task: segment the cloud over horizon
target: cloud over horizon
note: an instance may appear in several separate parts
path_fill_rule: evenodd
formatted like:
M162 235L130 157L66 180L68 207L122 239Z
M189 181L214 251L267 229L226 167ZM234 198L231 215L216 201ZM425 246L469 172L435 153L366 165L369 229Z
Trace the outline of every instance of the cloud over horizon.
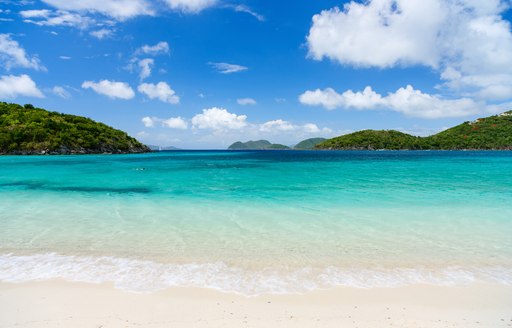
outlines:
M397 67L409 67L417 65L429 67L439 73L440 85L446 92L488 101L504 100L512 98L512 34L509 22L504 19L502 15L509 6L506 2L495 0L487 1L459 0L371 0L363 3L351 1L345 4L341 9L337 7L323 11L312 18L313 23L307 36L308 56L315 60L329 59L340 64L361 68L375 68L386 69Z

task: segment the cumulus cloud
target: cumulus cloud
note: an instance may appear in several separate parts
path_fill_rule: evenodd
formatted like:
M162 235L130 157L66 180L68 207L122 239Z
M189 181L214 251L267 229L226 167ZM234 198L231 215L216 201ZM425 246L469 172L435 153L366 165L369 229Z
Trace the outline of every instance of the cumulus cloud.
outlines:
M290 131L295 130L295 128L290 122L279 119L278 120L274 120L266 122L260 125L260 131L264 132L279 131Z
M279 135L284 133L288 133L296 136L305 137L312 134L319 135L328 135L333 132L331 129L327 128L320 129L316 124L312 123L307 123L303 125L299 125L293 124L291 122L280 119L272 120L258 125L258 130L267 134Z
M401 63L406 64L425 64L429 66L436 66L439 60L435 45L437 29L444 19L441 6L438 0L415 1L401 0L374 0L363 3L353 2L347 3L342 10L335 8L323 11L313 17L313 23L307 38L310 56L315 59L329 58L345 64L365 66L390 67Z
M146 95L151 99L158 99L165 102L172 104L178 104L180 100L179 96L176 95L174 90L165 82L160 82L156 84L144 83L138 86L138 91Z
M220 73L223 74L228 74L235 73L247 70L249 68L247 67L235 64L224 63L220 63L210 62L209 64L216 70Z
M163 118L154 117L150 117L146 116L141 119L141 121L145 127L150 128L155 127L156 124L160 124L162 127L166 127L174 129L184 130L188 129L188 122L184 119L180 117L173 117L165 119Z
M188 128L188 124L183 118L179 117L173 117L175 118L171 118L162 120L162 125L170 128L177 129L185 130Z
M152 46L148 45L144 45L135 51L135 54L138 55L143 54L147 55L154 56L165 54L169 54L170 50L168 43L164 41L162 41Z
M180 11L186 13L193 13L193 14L201 12L203 10L213 6L217 4L217 0L164 0L171 9Z
M508 1L493 0L487 1L463 0L371 0L362 2L351 1L340 8L325 10L315 16L307 38L309 57L318 60L327 58L345 65L385 68L399 66L421 65L433 68L439 73L444 86L461 95L470 95L474 98L491 101L508 99L512 97L512 34L510 24L502 15L509 8Z
M90 32L90 35L100 40L111 37L113 34L115 32L109 29L103 28L98 30Z
M247 117L246 115L238 115L228 112L226 109L214 107L207 109L203 109L202 114L198 114L193 117L191 121L194 127L200 129L224 130L241 129L247 125L246 121Z
M145 127L154 127L155 123L156 120L154 118L148 117L143 117L141 120Z
M54 86L51 91L56 95L62 98L67 99L71 97L71 95L64 87L60 86Z
M482 109L482 105L469 98L450 99L446 99L436 95L431 95L415 89L409 85L404 88L400 88L395 92L390 93L385 97L373 91L371 87L367 87L361 92L355 92L348 90L341 94L337 93L334 89L330 88L322 90L307 91L299 96L299 100L302 104L314 106L322 106L331 110L337 108L355 109L360 110L387 109L399 112L408 116L432 119L447 117L460 117L478 113Z
M87 89L91 89L97 93L108 97L112 99L116 99L115 98L128 100L134 98L135 94L133 90L127 83L123 82L112 81L106 80L101 80L100 82L86 81L82 82L82 88Z
M249 105L255 105L258 103L252 98L239 98L238 100L237 98L237 103L240 105L244 106Z
M0 64L8 70L14 67L30 68L38 70L45 70L44 66L41 65L39 60L36 56L31 57L27 55L26 51L21 47L17 41L13 40L9 34L0 34Z
M94 20L88 17L79 14L66 11L59 10L55 11L44 9L42 10L33 10L21 11L20 14L24 18L24 22L28 23L32 23L36 25L43 26L64 26L73 27L81 29L84 29L94 23Z
M317 90L309 90L305 92L299 96L299 101L303 104L313 106L322 106L330 110L340 107L344 103L343 96L337 93L334 89L330 88L326 88L325 90L315 89Z
M12 99L21 96L29 97L44 98L43 94L37 87L35 82L27 75L23 74L18 76L12 75L0 76L0 98Z
M41 0L45 3L58 9L68 11L87 12L98 13L121 21L143 15L154 15L155 13L151 6L150 2L146 0Z

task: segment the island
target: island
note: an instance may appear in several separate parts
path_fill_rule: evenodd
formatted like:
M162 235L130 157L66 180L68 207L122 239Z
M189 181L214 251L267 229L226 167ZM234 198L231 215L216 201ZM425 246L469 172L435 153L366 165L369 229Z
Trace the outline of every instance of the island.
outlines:
M273 144L266 140L258 140L256 141L250 141L244 142L238 141L234 143L228 147L228 150L288 150L291 148L290 147L280 144Z
M0 102L0 154L5 155L61 154L94 154L111 153L115 154L128 153L138 153L151 152L149 148L124 132L84 117L48 111L29 104L22 106L18 104Z
M497 115L477 119L471 122L466 122L428 137L420 137L393 130L364 130L326 140L316 145L314 149L343 150L512 150L512 111L508 111Z

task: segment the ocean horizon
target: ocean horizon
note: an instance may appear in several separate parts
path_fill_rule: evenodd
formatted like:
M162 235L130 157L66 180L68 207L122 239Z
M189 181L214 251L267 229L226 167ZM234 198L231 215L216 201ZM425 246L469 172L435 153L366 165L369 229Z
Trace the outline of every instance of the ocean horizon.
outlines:
M210 288L247 295L299 293L342 286L365 288L402 286L415 284L458 285L486 282L511 285L512 279L512 153L495 151L258 151L175 150L145 154L121 155L0 156L0 282L22 282L55 279L96 283L109 282L122 289L140 292L151 292L177 286Z

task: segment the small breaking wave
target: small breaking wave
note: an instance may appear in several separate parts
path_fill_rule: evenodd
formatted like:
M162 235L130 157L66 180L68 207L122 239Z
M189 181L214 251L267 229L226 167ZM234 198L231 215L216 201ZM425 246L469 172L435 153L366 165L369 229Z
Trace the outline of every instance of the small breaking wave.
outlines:
M361 288L386 287L396 287L414 284L455 285L465 285L478 282L496 283L507 285L512 285L512 268L496 267L472 268L449 267L441 269L410 268L374 269L341 268L337 267L313 268L307 267L296 270L291 270L271 268L255 271L229 266L222 262L199 264L195 263L183 264L173 264L133 259L110 257L69 256L51 253L21 256L9 254L0 255L0 281L9 282L23 282L62 279L75 282L100 283L110 282L120 289L136 292L153 292L172 287L195 287L206 288L252 296L264 294L281 294L302 293L318 289L325 289L340 286Z

